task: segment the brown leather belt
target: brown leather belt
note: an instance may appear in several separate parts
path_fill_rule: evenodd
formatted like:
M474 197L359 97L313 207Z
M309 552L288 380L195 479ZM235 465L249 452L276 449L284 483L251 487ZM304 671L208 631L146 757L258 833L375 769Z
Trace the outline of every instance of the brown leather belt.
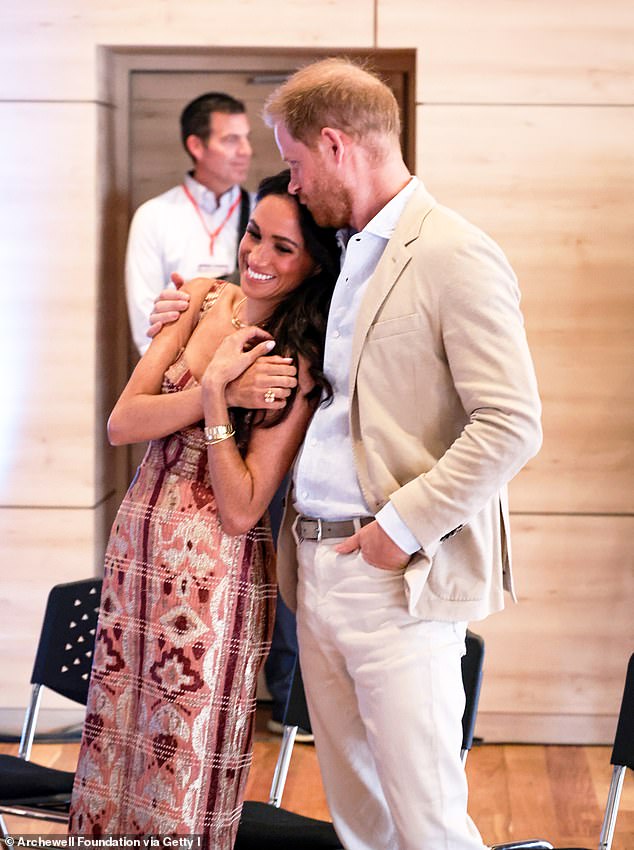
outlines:
M323 539L351 537L360 527L367 525L375 519L371 516L366 516L353 519L337 521L325 520L318 518L313 518L300 515L297 519L296 531L299 538L306 540L315 540L319 541Z

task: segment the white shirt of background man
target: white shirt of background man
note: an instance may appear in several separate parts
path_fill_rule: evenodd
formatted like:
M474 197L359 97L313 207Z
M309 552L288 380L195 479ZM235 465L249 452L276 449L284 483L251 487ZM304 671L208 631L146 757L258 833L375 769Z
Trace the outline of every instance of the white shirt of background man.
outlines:
M181 185L175 187L143 203L136 211L133 217L128 238L125 273L127 305L133 340L140 354L144 353L151 342L146 333L154 301L158 294L170 284L170 275L175 271L186 280L201 276L213 278L232 273L235 269L240 217L240 186L234 186L217 200L215 194L188 174L183 181L195 200L207 226L206 230L197 211ZM231 216L215 238L213 256L210 252L210 232L214 232L225 220L229 211L237 199L237 204Z

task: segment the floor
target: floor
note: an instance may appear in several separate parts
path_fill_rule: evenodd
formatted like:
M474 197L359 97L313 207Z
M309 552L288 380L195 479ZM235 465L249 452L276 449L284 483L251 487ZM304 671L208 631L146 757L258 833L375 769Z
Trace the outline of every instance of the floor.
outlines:
M479 744L470 752L467 763L470 792L470 812L487 844L514 839L537 837L547 838L557 847L576 847L597 848L600 828L612 770L609 747L591 747ZM328 813L314 747L305 743L295 746L283 802L286 808L318 818L328 818ZM259 707L253 762L247 790L247 799L266 800L279 747L279 738L267 732L268 707ZM624 787L612 850L634 850L634 778L629 771ZM78 743L38 744L33 747L32 759L41 763L72 770L77 756ZM9 829L22 834L51 834L65 831L64 826L7 818ZM0 743L0 752L17 752L17 746Z

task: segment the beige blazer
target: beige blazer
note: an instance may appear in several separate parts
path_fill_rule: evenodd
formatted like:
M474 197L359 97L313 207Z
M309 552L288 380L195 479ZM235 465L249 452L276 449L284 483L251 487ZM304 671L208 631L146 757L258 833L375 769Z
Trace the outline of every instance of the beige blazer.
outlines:
M367 288L356 323L350 375L350 421L357 475L371 513L376 513L389 499L422 546L403 573L410 612L428 620L477 620L503 607L503 590L513 594L506 484L541 447L540 402L520 310L517 280L501 250L489 237L452 211L437 204L421 184L410 199ZM293 610L296 603L297 566L291 528L295 515L290 494L278 544L278 578L282 595Z

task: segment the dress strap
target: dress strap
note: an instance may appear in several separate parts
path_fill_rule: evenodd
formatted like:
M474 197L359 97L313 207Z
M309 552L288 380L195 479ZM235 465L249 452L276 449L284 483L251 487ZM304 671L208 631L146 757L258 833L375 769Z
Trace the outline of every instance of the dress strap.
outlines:
M205 314L216 304L227 284L225 281L215 281L210 288L202 303L200 313L201 317Z

